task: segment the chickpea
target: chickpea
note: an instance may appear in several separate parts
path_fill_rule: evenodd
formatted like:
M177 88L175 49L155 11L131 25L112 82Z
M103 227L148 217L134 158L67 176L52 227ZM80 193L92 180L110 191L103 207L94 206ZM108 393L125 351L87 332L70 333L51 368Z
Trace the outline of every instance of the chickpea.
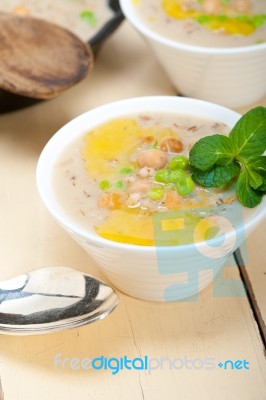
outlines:
M175 138L170 137L163 140L160 146L161 150L162 150L166 152L170 152L177 153L182 152L183 148L183 143L179 140Z
M216 14L220 12L221 10L221 4L220 0L204 0L202 6L203 11L207 13L208 14Z
M138 192L142 193L148 190L151 184L150 182L142 179L139 179L135 181L135 182L128 186L127 192L129 193L133 193Z
M156 172L154 168L147 167L143 167L137 172L139 173L137 173L139 177L144 178L152 177L155 173Z
M233 7L236 11L240 13L244 13L250 11L250 0L234 0L233 3Z
M128 198L126 204L130 207L138 206L139 202L141 198L141 194L139 193L131 193Z
M147 149L149 150L144 150L139 152L136 157L136 159L140 167L151 167L157 169L163 168L167 163L167 158L165 152L161 150L157 149Z
M183 10L189 10L194 8L195 6L195 0L183 0L182 2L182 6Z
M135 182L137 178L135 175L131 175L129 176L125 176L124 178L124 182L127 184L131 184Z

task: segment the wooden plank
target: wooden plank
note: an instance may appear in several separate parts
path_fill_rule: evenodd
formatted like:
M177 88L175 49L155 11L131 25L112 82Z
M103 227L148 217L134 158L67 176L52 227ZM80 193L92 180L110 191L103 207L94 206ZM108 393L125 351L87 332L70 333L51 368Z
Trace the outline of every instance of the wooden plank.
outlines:
M248 253L245 261L238 251L236 255L238 259L241 277L245 284L251 306L253 310L254 316L257 321L264 345L266 348L266 266L265 245L266 219L261 224L251 235L248 239L246 245L247 249L243 251Z
M116 398L156 400L166 397L170 399L182 399L219 400L240 398L244 400L263 400L266 389L266 364L258 331L246 298L235 297L225 298L214 297L211 286L200 295L198 302L162 303L146 302L129 297L120 293L120 303L116 311L104 320L82 328L51 335L19 338L6 336L1 338L1 372L5 388L6 400L13 400L22 396L28 400L42 400L63 398L67 400L77 397L83 400L90 398L95 399ZM114 376L110 370L95 371L71 370L68 364L55 366L55 357L58 353L61 360L65 358L124 357L132 358L148 356L152 367L151 371L123 370ZM93 262L77 248L48 222L43 229L54 237L58 246L60 241L72 247L69 262L77 261L80 268L92 273ZM218 368L218 364L229 359L236 360L248 360L251 370L226 370ZM203 368L207 361L215 362L215 368L208 369ZM232 271L227 275L225 270L225 278L232 276ZM192 360L198 368L192 368ZM60 259L59 251L54 255ZM14 386L14 373L17 378ZM191 363L185 367L186 360ZM237 269L233 272L237 278ZM61 254L61 261L65 258Z
M1 377L0 379L0 400L4 400L4 395L1 381Z

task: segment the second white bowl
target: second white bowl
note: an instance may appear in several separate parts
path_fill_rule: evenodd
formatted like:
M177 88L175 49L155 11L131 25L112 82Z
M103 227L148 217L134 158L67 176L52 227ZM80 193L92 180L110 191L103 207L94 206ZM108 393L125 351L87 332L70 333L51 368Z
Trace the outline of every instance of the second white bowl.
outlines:
M197 98L217 103L232 108L240 108L253 104L266 95L266 81L265 77L266 65L266 43L258 44L244 47L222 48L216 48L193 46L169 39L151 30L139 17L136 11L136 7L131 0L120 0L121 7L125 16L137 31L141 34L153 51L158 60L165 70L178 93L190 97Z

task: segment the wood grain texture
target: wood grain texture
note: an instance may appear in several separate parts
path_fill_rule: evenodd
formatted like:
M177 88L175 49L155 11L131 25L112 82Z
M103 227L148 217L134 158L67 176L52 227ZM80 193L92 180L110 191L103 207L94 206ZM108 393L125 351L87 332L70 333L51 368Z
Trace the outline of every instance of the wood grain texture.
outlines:
M42 20L26 17L19 17L9 13L0 13L0 87L8 91L22 95L40 99L46 99L54 97L74 84L85 78L93 63L93 55L90 47L70 32L55 25Z
M234 282L241 283L238 270L231 258L216 285L216 290L226 284L230 291L230 296L216 295L212 285L203 291L196 302L160 303L141 301L119 293L119 304L116 310L104 320L81 328L50 335L29 337L0 336L0 372L6 400L26 399L31 400L75 400L112 400L178 400L266 400L266 363L260 334L247 298L238 295ZM58 128L82 112L107 102L128 97L148 95L176 95L170 83L140 37L125 22L101 50L94 70L84 81L55 99L15 113L0 116L0 167L1 173L0 206L0 280L46 265L63 265L72 266L105 280L96 264L54 221L41 202L36 189L35 170L38 157L43 147ZM57 353L62 358L124 357L130 358L147 356L152 360L154 369L150 371L124 369L114 376L111 370L72 370L67 363L64 368L54 363ZM261 275L257 260L265 258L265 247L253 247L253 242L248 239L248 250L251 242L250 264L248 268L258 272L251 278L255 293L264 290L261 284ZM216 362L214 369L180 367L180 362L186 358L196 360L211 358ZM250 370L225 370L216 366L228 359L249 361ZM262 292L257 298L259 306L265 304L265 298ZM156 367L156 359L160 360L162 368ZM170 361L176 359L176 368L172 367ZM265 244L265 234L262 229L262 239ZM255 230L254 235L260 234L261 230ZM260 103L266 106L266 98Z
M250 301L254 309L254 314L256 315L257 321L260 327L262 337L264 341L264 346L266 343L266 257L264 247L265 247L266 225L266 221L263 221L259 227L255 230L248 239L246 246L247 248L243 248L243 253L248 255L243 260L241 269L242 275L250 295Z
M1 377L0 379L0 400L4 400L4 394L1 382Z

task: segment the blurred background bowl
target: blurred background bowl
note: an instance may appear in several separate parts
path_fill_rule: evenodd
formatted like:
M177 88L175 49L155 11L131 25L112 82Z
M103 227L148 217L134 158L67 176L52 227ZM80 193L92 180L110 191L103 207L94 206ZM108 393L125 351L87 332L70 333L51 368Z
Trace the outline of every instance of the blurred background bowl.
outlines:
M158 60L168 75L177 92L185 96L202 99L220 104L232 108L239 108L247 106L259 101L262 97L266 95L266 81L265 77L266 65L266 43L257 44L243 47L221 48L202 47L185 44L168 38L162 34L152 31L140 18L136 10L137 7L132 0L120 0L121 7L125 16L132 25L142 36L153 51Z

